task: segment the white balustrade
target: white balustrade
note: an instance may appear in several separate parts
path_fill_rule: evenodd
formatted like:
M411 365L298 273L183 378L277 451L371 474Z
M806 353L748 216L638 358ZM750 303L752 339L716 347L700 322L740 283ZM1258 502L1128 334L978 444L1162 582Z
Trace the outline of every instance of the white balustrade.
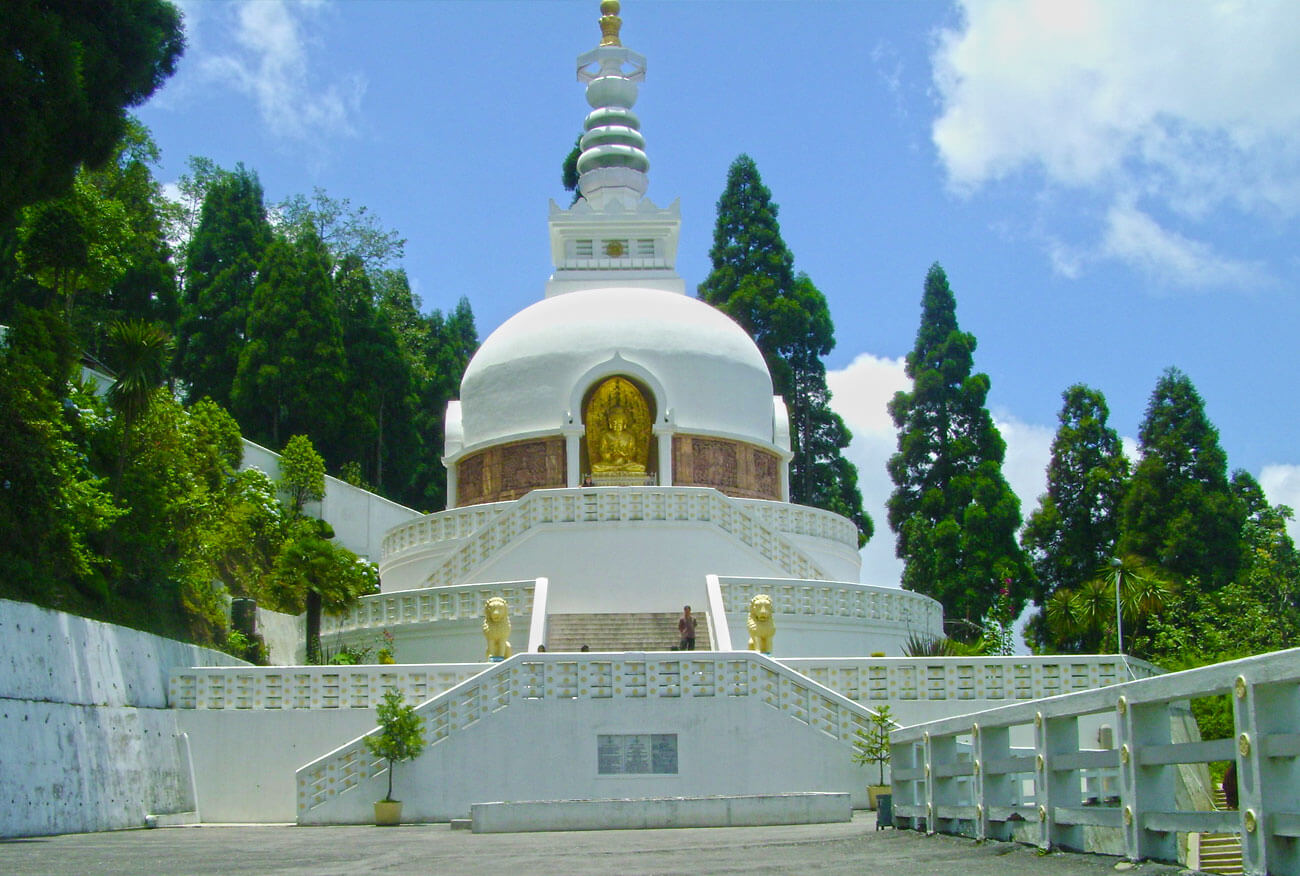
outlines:
M999 700L1012 701L1032 700L1117 684L1135 678L1144 678L1159 674L1160 670L1143 660L1115 655L1082 655L1046 657L842 658L782 658L781 663L856 702L875 704L921 701Z
M733 500L752 514L766 526L779 532L815 537L838 542L849 546L856 550L858 546L858 533L853 523L841 515L822 509L809 506L766 500L737 498Z
M1178 832L1228 832L1240 836L1245 874L1300 875L1300 648L1208 666L907 727L891 733L893 808L896 826L1009 840L1016 822L1033 828L1038 846L1088 850L1101 827L1121 836L1127 858L1176 861ZM1180 809L1177 797L1181 765L1234 761L1239 789L1239 809L1226 811ZM1173 728L1186 719L1186 700L1228 693L1233 712L1234 738L1206 741L1175 741ZM1095 750L1080 744L1079 720L1099 717L1114 725L1114 748ZM1090 780L1107 771L1118 773L1116 799L1088 799ZM1011 748L1011 731L1032 731L1033 748Z
M398 689L410 701L423 702L482 672L492 664L477 664L314 666L290 667L204 667L172 670L169 678L168 701L170 708L201 710L320 710L374 708L387 689Z
M323 636L363 630L380 630L410 624L482 618L486 599L498 596L506 599L512 617L531 617L536 580L530 579L521 581L480 583L450 587L431 587L369 595L360 598L342 613L322 615L321 632Z
M385 535L382 545L382 559L387 560L410 548L423 547L440 542L467 537L513 503L501 502L468 506L431 514L393 528Z
M871 711L810 681L777 662L753 652L696 652L690 657L680 657L675 653L631 653L624 655L520 654L491 668L418 706L416 712L425 719L425 737L431 747L466 729L485 716L519 701L591 699L608 701L687 697L752 697L850 747L858 729L869 727ZM384 770L384 762L368 753L361 736L297 771L299 816Z
M795 615L854 618L892 624L921 633L938 633L942 627L942 609L940 604L931 598L907 591L846 582L813 582L778 579L725 577L719 576L725 610L729 613L745 612L753 596L763 594L771 596L776 615Z
M446 586L472 577L472 573L513 541L534 527L605 522L688 522L713 524L780 566L791 578L827 579L826 573L811 558L752 511L755 503L743 503L711 489L687 487L647 487L643 488L614 488L537 490L506 506L465 539L425 579L430 587Z

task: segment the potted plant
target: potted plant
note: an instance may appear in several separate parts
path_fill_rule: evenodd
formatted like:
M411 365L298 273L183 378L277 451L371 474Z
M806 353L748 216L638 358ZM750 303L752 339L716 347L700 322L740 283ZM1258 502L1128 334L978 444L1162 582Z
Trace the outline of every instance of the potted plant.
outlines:
M384 693L383 702L376 707L379 727L379 734L365 737L365 745L371 753L388 761L388 790L384 799L374 803L376 825L389 826L400 824L401 819L401 802L393 799L393 772L396 763L414 759L423 751L425 744L423 734L424 720L415 713L415 708L405 702L404 695L398 690L391 688Z
M890 759L890 746L889 733L898 726L890 714L890 707L886 704L874 712L867 727L858 729L855 734L853 759L855 763L865 766L870 763L877 763L879 771L879 784L868 786L869 809L876 809L879 795L889 793L891 787L884 782L884 768Z

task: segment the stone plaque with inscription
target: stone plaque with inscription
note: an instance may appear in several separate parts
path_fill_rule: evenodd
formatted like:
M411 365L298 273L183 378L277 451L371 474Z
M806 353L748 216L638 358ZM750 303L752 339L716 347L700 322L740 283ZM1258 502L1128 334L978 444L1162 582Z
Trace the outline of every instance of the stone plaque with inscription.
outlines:
M597 762L599 775L675 775L678 771L678 734L600 734L597 738Z

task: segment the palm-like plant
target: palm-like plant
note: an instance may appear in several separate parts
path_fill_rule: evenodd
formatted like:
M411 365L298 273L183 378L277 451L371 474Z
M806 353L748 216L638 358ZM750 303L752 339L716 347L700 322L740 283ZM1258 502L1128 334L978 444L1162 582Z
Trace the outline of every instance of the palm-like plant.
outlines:
M1098 571L1097 575L1072 590L1059 590L1047 599L1046 612L1048 624L1059 638L1078 642L1084 652L1098 652L1106 640L1114 635L1116 650L1122 650L1122 623L1135 632L1141 629L1145 620L1166 606L1176 590L1173 583L1137 557L1129 555L1115 559ZM1119 603L1117 616L1117 594Z
M107 335L109 359L117 374L116 381L107 393L109 403L121 418L122 434L118 469L119 476L129 454L132 428L148 410L155 390L163 383L172 354L172 340L169 334L157 325L141 319L115 321L109 325Z

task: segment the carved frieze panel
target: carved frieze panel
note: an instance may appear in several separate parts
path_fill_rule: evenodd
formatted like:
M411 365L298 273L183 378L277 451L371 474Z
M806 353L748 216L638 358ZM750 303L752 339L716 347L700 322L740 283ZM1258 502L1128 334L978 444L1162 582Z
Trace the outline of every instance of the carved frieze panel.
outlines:
M486 449L458 462L458 475L457 506L516 499L534 489L564 487L567 481L565 445L562 436L515 443Z
M780 457L770 451L734 440L703 436L675 435L673 441L674 469L674 484L681 486L706 486L713 487L728 495L744 498L780 499Z

